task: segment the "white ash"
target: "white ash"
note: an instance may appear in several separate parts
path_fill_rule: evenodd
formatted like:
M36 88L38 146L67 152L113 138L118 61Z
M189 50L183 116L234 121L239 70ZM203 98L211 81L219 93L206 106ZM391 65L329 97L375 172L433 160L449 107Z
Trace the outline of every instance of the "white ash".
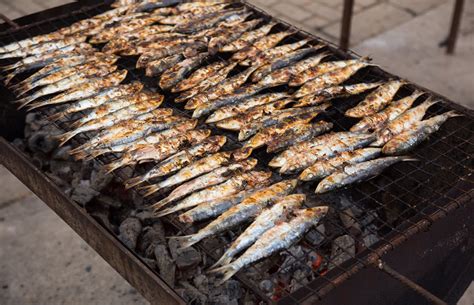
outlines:
M162 244L158 244L155 246L154 253L157 264L157 267L160 275L165 282L172 287L176 286L175 285L175 271L176 267L173 261L168 252L166 245Z
M137 243L138 238L140 233L141 233L142 227L141 222L136 218L131 217L126 219L120 224L119 231L119 239L129 248L133 250L135 250Z
M311 246L316 247L322 244L326 237L325 236L326 229L324 224L320 224L315 228L308 231L305 236L305 241L309 243Z
M347 235L342 235L344 236L340 236L333 241L332 245L329 268L330 269L340 265L351 258L355 256L355 241L351 236Z

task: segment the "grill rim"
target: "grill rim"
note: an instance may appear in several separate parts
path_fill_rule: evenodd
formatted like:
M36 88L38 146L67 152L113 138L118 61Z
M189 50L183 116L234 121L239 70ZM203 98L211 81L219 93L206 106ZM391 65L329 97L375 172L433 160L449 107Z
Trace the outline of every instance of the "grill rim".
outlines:
M447 205L450 207L443 210L438 210L427 216L423 217L414 224L410 226L407 230L415 230L410 234L408 238L403 234L392 232L388 235L395 234L390 240L400 240L395 247L390 243L388 246L392 249L400 245L410 237L422 231L419 227L429 228L432 222L445 217L452 211L466 203L467 201L472 200L472 191L464 193ZM299 31L298 35L312 38L326 43L331 52L344 58L361 58L362 56L351 50L345 51L338 48L337 45L288 23L267 13L261 9L245 1L238 1L256 11L269 19L276 21L285 27L291 29L295 29ZM92 6L84 6L80 9L63 15L59 15L34 23L23 25L18 28L0 32L0 35L12 35L16 32L23 31L38 24L47 23L54 20L60 20L66 16L72 16L94 8L109 4L111 1L105 1L101 3ZM441 99L448 107L463 113L470 118L474 117L474 111L465 107L455 103L448 98L440 94L434 92L411 81L406 87L413 89L421 89L437 98ZM323 294L319 294L317 297L323 296L356 273L366 265L356 269L352 275L348 271L337 277L342 279L337 285L327 284L326 287L332 287ZM373 70L372 74L382 77L397 78L397 76L378 68ZM52 9L19 18L25 20L34 15L44 14L51 14ZM374 250L369 251L374 252L380 250L382 253L387 251L387 245L383 245ZM291 298L292 293L282 299L278 303L284 303L288 297ZM92 2L87 0L78 2L81 4ZM129 252L136 258L136 254L131 251L126 249ZM311 298L304 300L302 304L306 304ZM73 205L78 205L69 200L67 200ZM352 257L349 261L358 260ZM63 5L65 7L77 3ZM11 145L8 142L3 144ZM433 217L435 220L428 220ZM143 264L145 267L149 268L147 265ZM422 216L417 214L415 217ZM94 219L91 220L98 224ZM460 177L461 180L466 177ZM153 271L155 275L159 276Z

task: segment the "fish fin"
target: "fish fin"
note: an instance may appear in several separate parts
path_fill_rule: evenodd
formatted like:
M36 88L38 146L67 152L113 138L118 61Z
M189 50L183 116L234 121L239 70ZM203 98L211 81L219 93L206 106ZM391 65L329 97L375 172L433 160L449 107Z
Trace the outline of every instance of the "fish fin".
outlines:
M75 130L73 131L67 132L63 134L56 136L56 138L59 142L59 147L63 146L63 145L79 133Z
M184 249L190 247L201 240L198 234L191 234L193 235L178 236L170 237L173 239L177 241L178 241L180 248L178 249Z
M126 182L125 180L125 189L129 189L138 185L146 181L143 176L139 176L128 179ZM149 196L148 193L150 192L148 192L143 196L145 197ZM150 194L150 195L157 191L157 190ZM155 186L153 185L149 186L151 187Z
M464 116L466 115L457 112L453 110L446 112L443 114L445 115L449 118L456 117Z
M222 274L222 278L220 279L216 285L220 285L229 279L235 274L237 273L239 269L235 268L232 264L230 264L212 270L211 272L214 273L218 273Z

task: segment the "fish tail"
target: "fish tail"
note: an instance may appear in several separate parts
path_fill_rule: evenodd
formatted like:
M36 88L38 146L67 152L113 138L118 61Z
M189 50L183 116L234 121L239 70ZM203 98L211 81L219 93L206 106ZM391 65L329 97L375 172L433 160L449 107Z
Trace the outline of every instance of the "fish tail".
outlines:
M88 152L84 150L76 153L74 153L74 157L72 157L76 160L81 160L90 161L88 160L92 157L88 154Z
M6 71L13 70L17 68L21 65L20 62L18 62L16 63L0 67L0 71Z
M26 106L34 100L34 98L30 97L26 97L15 101L15 103L19 104L18 109L20 109Z
M218 273L222 274L222 278L220 280L217 284L218 285L220 285L229 279L236 273L237 273L239 269L234 266L233 264L229 264L212 270L211 272L214 273Z
M80 120L78 120L70 124L70 128L73 129L79 128L79 127L83 125L82 121Z
M36 87L33 86L28 84L26 85L25 85L13 90L16 95L19 96L23 96L30 91Z
M97 149L93 151L89 154L89 156L88 160L91 160L98 157L99 156L100 156L110 151L109 149Z
M464 116L466 115L457 112L453 110L452 110L450 111L449 111L443 114L448 118L457 117Z
M144 176L138 176L129 179L126 181L125 182L125 189L129 189L138 185L142 183L146 180ZM147 193L143 196L145 197L149 196L149 194L151 187L153 187L156 185L150 185ZM157 191L158 189L150 193L150 195Z
M173 213L180 210L180 208L175 206L173 207L167 208L163 210L154 212L156 213L153 214L158 217L162 217Z
M51 115L45 118L48 120L51 121L55 121L63 119L67 114L68 113L62 112L58 112L60 113L56 113Z
M407 162L416 162L421 160L418 159L413 157L407 156L401 156L399 157L400 161Z
M47 100L43 102L38 102L30 105L29 106L27 102L25 105L21 105L20 107L23 107L27 105L27 107L26 107L28 111L31 111L35 109L49 105L48 100ZM20 109L19 107L18 109Z
M212 270L218 269L218 266L224 266L228 265L232 261L232 257L231 256L226 253L228 252L224 253L218 261L209 268L209 272L212 272Z
M56 138L59 142L59 147L63 146L63 145L79 133L77 130L72 131L68 132L67 132L56 137Z
M171 238L177 241L178 241L179 245L180 245L180 249L184 249L190 247L200 241L201 239L199 234L194 234L190 235L182 236L176 236Z
M3 81L5 86L7 86L11 81L17 74L15 70L14 72L10 73L11 74L6 75L5 79Z
M109 174L118 169L126 165L131 161L130 158L126 157L124 157L114 162L112 162L104 166L104 171L107 173L105 174Z

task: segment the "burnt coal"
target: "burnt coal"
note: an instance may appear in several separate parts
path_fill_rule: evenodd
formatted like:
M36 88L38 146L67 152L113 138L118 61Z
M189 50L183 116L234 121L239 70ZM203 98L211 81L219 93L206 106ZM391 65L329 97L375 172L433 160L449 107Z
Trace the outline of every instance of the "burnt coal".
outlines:
M91 187L91 183L90 180L80 180L74 187L71 195L71 199L80 204L84 205L89 202L96 196L100 193Z
M319 246L324 240L325 238L325 228L324 224L322 224L313 229L309 230L307 234L305 236L305 241L309 243L311 245L315 247Z
M207 301L208 300L207 296L198 290L197 288L185 281L183 281L179 284L184 288L180 288L176 289L177 291L185 301L189 304L203 305L208 304Z
M145 257L154 257L154 250L157 244L166 244L164 231L161 222L157 222L151 226L144 227L141 237L139 239L138 246L137 250L145 255Z
M142 225L140 221L136 218L131 217L126 219L120 224L119 231L119 239L129 248L134 250L136 247L139 235L140 235L142 229Z
M179 269L184 270L192 268L198 265L201 261L201 255L197 250L192 247L188 247L190 248L182 249L178 249L177 252L176 264Z
M340 265L351 258L355 256L355 241L350 235L344 235L334 239L332 246L331 255L330 261L331 259L331 263L328 268L331 269L336 266Z
M162 244L158 244L155 246L154 253L158 270L160 275L166 283L172 287L176 286L175 285L175 271L176 267L173 261L168 252L166 245Z

